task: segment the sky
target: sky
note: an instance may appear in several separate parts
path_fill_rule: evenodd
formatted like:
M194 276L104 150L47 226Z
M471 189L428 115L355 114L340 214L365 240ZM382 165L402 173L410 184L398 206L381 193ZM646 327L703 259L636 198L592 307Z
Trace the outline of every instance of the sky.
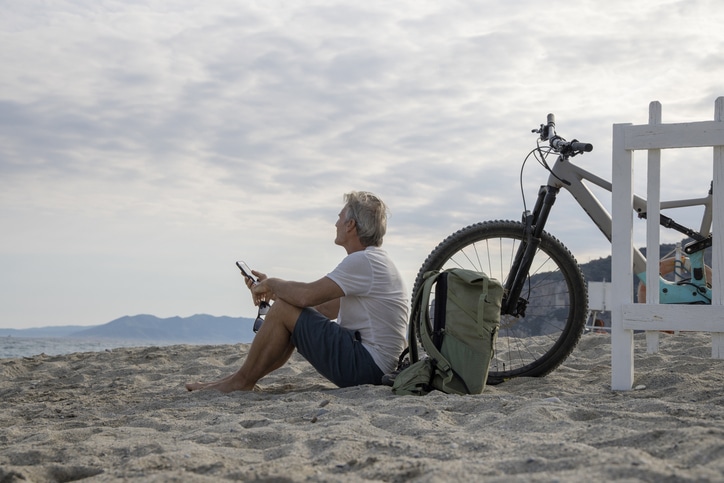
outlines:
M334 244L335 222L346 192L363 189L378 194L391 208L384 245L410 286L426 255L447 236L466 225L489 219L521 219L520 169L525 155L536 146L533 130L555 112L559 135L592 143L595 151L575 160L602 177L610 178L612 125L616 123L646 124L650 101L662 102L664 123L713 120L715 99L724 93L724 11L719 0L464 1L218 0L203 2L188 0L0 0L0 328L23 328L62 325L98 325L126 315L187 316L199 314L255 317L255 310L234 262L241 259L267 275L312 282L332 270L346 253ZM564 192L547 227L583 262L610 255L610 245ZM662 199L705 195L711 179L711 149L664 156ZM528 163L523 185L529 203L548 177L540 165Z

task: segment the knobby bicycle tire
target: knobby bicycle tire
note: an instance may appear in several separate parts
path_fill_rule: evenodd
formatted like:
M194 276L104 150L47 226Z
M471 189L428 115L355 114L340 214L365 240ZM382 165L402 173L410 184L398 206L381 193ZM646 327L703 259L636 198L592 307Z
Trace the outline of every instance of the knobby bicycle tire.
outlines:
M528 301L524 317L501 315L501 324L488 378L489 383L497 383L509 378L525 376L534 377L546 375L560 365L576 347L585 327L588 303L585 281L577 262L571 253L559 240L544 231L536 256L527 277L521 297ZM489 221L472 225L462 229L449 236L430 253L417 274L413 288L413 295L422 287L423 274L427 271L458 267L481 271L505 284L516 251L524 236L524 224L513 221Z

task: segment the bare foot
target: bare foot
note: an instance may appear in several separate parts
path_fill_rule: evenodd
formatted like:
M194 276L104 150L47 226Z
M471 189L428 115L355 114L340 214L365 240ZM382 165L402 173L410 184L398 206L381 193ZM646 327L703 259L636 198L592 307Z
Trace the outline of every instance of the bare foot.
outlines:
M215 390L224 393L228 393L240 390L253 390L255 387L247 388L245 387L234 378L235 374L212 382L198 382L185 384L185 386L188 391L203 390Z

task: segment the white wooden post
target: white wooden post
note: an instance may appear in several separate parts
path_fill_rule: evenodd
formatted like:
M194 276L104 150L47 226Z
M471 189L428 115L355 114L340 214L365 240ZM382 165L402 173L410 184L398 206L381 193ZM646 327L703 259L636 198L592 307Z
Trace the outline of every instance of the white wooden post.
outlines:
M714 146L713 161L713 187L714 191L712 203L714 207L713 214L714 241L712 249L712 260L713 270L711 283L712 287L712 306L719 306L724 305L724 245L721 241L724 236L724 209L716 209L724 206L724 194L722 190L724 186L724 142ZM712 336L712 358L724 359L724 332L715 332ZM724 97L719 97L715 105L715 120L724 125ZM718 238L720 243L715 242Z
M661 104L652 103L650 109L650 122L646 125L614 124L613 128L612 177L612 276L613 292L611 349L612 361L612 390L628 390L633 387L634 371L633 331L637 329L646 331L677 330L712 332L712 357L724 358L724 236L717 236L717 230L724 230L724 202L724 96L716 100L714 121L672 124L661 124ZM660 149L683 148L689 147L713 147L713 212L712 305L675 305L659 304L658 277L660 190ZM647 299L645 304L633 304L633 215L633 151L642 149L649 150L647 197ZM649 350L656 345L647 338Z
M660 231L659 224L660 213L661 149L648 149L647 181L647 247L647 251L646 284L647 290L645 302L649 304L658 304L660 299L659 286ZM649 125L658 125L662 124L662 107L659 101L650 102L649 111ZM647 353L654 353L658 351L659 345L659 331L646 331Z
M632 388L634 375L633 356L633 330L624 328L623 321L623 306L633 303L633 258L632 254L633 240L633 150L627 150L624 143L626 129L631 125L615 124L613 128L612 204L612 292L613 304L611 312L612 321L611 334L611 350L612 386L614 390L628 389Z

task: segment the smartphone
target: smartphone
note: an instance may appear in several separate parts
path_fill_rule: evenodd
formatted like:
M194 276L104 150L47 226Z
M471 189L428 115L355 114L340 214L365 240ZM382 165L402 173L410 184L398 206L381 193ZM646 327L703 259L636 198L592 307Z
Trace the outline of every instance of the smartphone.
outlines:
M248 265L243 261L237 261L236 263L237 267L241 270L242 274L254 283L256 283L259 281L252 275L252 271Z

